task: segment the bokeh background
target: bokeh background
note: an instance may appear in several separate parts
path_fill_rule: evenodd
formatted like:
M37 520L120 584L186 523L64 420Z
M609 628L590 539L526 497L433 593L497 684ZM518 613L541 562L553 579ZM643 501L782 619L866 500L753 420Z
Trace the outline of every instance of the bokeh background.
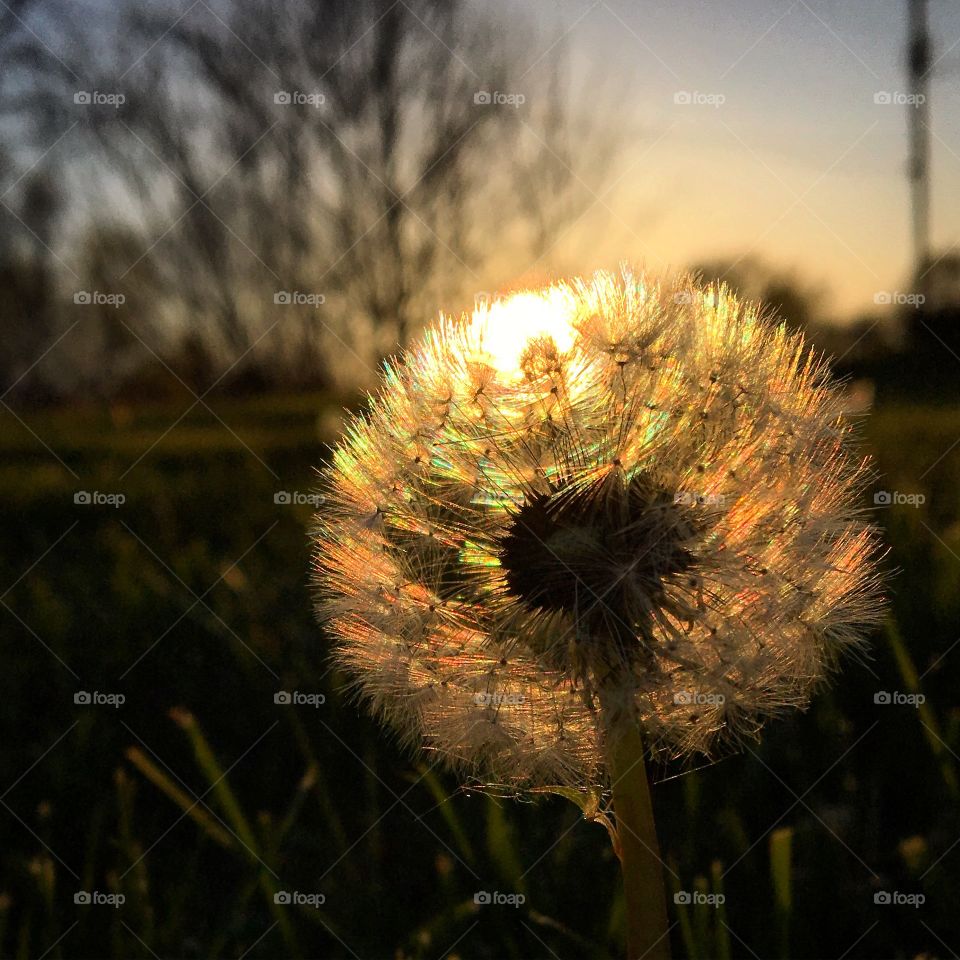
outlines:
M691 268L764 302L833 358L879 475L865 501L890 544L891 612L870 650L805 712L769 726L761 743L712 767L656 770L655 803L671 892L724 894L723 906L671 903L671 938L678 958L941 958L960 950L960 693L960 124L957 120L960 12L945 0L833 0L528 3L455 0L150 0L0 0L0 450L0 716L0 955L21 958L597 958L622 955L624 927L616 864L604 831L561 797L522 803L468 788L400 749L351 702L312 615L307 575L314 472L386 357L442 309L453 314L527 284L628 261L654 269ZM523 906L476 905L478 890L524 895Z

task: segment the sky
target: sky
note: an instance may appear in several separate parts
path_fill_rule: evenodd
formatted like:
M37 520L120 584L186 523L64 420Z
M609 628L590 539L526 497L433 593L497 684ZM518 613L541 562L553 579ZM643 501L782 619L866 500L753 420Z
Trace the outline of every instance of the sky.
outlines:
M824 307L839 319L874 310L877 293L909 290L911 250L909 195L906 175L908 105L875 103L876 93L905 94L906 0L671 0L667 3L575 0L501 0L502 6L529 19L540 44L529 51L531 70L559 37L569 52L575 97L604 99L612 87L629 136L614 191L601 195L591 215L603 223L591 255L598 266L622 259L678 268L707 259L756 256L795 273L824 294ZM947 0L929 0L935 62L930 100L932 136L932 248L938 254L960 240L960 6Z

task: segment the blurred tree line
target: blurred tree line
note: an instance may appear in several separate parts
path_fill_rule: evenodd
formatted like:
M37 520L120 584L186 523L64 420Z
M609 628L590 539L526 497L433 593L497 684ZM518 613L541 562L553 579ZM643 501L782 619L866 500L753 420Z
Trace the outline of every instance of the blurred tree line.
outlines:
M548 269L580 268L560 261L554 245L573 230L612 173L631 136L612 91L572 84L561 44L535 43L529 26L463 0L217 0L180 9L161 0L136 0L118 7L70 0L13 0L0 6L0 119L5 135L0 142L0 394L12 401L40 402L72 397L153 397L186 388L194 392L344 387L370 382L376 364L444 304L470 308L476 295L519 277L542 280ZM753 257L694 265L705 279L722 279L747 298L760 300L832 356L841 375L869 380L892 394L953 393L959 352L960 256L948 253L919 269L908 293L878 293L879 310L842 327L825 321L819 291Z
M441 303L470 303L497 264L505 277L544 258L557 235L591 203L581 178L587 164L595 181L616 157L618 137L602 111L578 106L569 91L558 44L540 58L523 23L500 21L459 0L348 0L235 0L181 8L145 0L115 8L56 0L16 0L0 7L0 120L7 134L0 158L0 314L6 346L0 368L1 388L15 398L39 400L74 394L156 393L177 379L196 391L217 388L319 387L366 380L377 361Z
M960 391L960 254L947 251L919 266L902 289L876 291L874 311L864 312L842 325L832 322L822 307L822 293L790 272L779 270L756 258L745 257L735 261L711 261L694 266L694 271L707 281L722 280L747 299L758 301L791 327L804 332L813 346L830 357L834 373L860 389L854 404L912 399L922 401L955 401Z

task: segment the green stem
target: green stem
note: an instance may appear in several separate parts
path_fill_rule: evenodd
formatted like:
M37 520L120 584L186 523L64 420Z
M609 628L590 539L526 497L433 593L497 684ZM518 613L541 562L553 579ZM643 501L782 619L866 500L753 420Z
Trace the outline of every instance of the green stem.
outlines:
M607 715L606 730L609 775L612 783L613 801L625 895L627 919L627 960L670 960L670 945L662 863L659 851L641 735L636 721L627 710L618 709L603 697L601 702Z

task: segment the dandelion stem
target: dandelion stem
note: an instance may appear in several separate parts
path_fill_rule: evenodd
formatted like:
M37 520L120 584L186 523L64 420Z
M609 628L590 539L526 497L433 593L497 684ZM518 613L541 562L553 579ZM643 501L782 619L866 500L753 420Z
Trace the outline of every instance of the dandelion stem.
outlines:
M645 764L643 743L637 723L629 711L608 704L604 704L609 715L607 726L607 748L619 847L618 852L623 876L627 918L627 960L670 960L670 946L662 864L655 828L652 803Z

